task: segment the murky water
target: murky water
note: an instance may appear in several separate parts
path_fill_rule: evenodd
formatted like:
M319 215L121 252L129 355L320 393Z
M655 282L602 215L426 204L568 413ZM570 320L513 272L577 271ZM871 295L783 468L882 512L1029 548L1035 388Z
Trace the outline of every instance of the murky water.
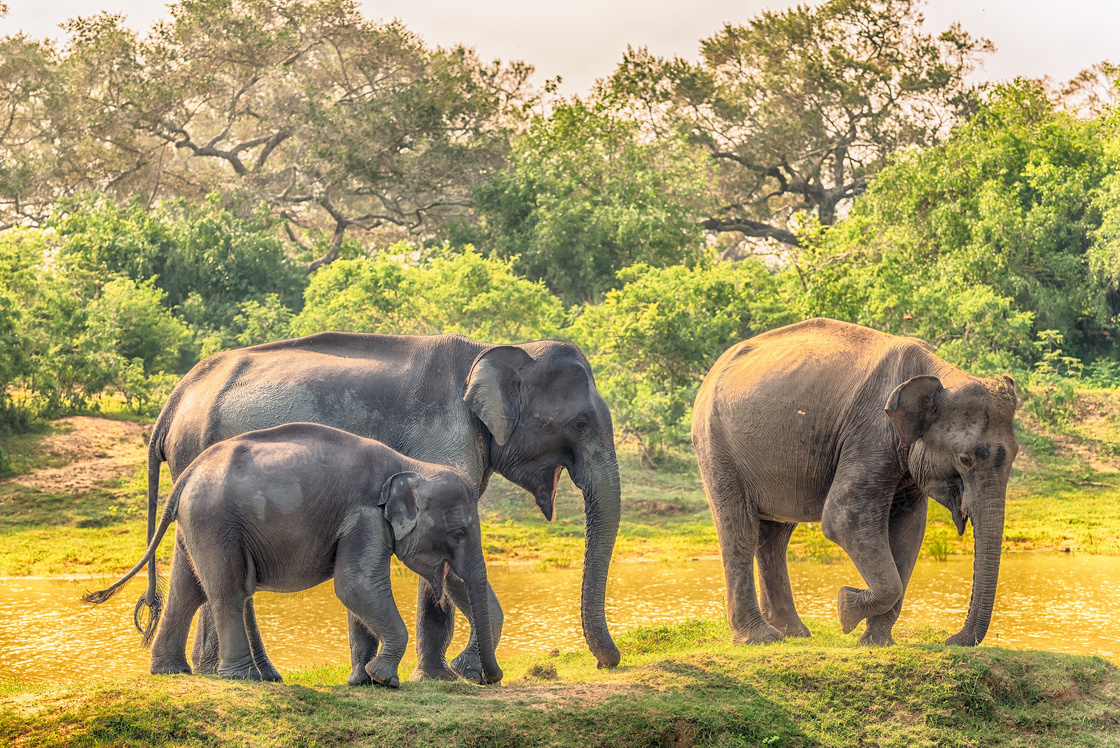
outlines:
M95 609L78 601L84 590L99 588L98 580L72 581L11 578L0 580L0 681L14 679L27 683L82 680L148 671L148 656L131 624L133 604L145 586L139 579L111 601ZM1120 659L1120 558L1036 553L1004 556L994 616L985 644L1095 654ZM615 634L636 626L724 616L724 580L720 563L709 561L673 566L651 563L617 563L611 566L606 616ZM489 577L506 613L504 630L497 656L585 649L579 619L580 571L493 567ZM328 583L308 592L286 595L258 593L256 603L262 634L271 658L281 670L348 661L345 611ZM971 585L971 558L938 563L921 558L909 589L900 626L928 623L956 631L966 615ZM851 564L797 563L790 566L798 608L803 617L836 621L835 594L841 584L863 585ZM394 576L395 597L412 635L415 612L415 576L404 572ZM464 623L460 616L452 652L459 651L465 638ZM407 676L414 664L406 659L401 675Z

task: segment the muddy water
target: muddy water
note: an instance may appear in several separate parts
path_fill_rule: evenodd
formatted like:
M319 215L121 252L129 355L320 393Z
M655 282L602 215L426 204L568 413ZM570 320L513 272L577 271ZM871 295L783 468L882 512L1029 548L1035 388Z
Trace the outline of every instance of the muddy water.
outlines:
M109 603L92 609L77 598L100 581L11 579L0 580L0 681L15 679L27 683L77 680L147 672L148 657L131 625L133 603L145 587L139 579ZM993 622L984 645L1098 654L1120 662L1120 628L1113 623L1120 617L1120 558L1037 553L1004 556ZM724 583L721 564L710 561L671 566L653 563L617 563L612 566L608 591L607 618L615 633L637 626L723 616ZM584 649L578 614L580 570L533 571L528 568L491 568L489 577L507 614L498 656ZM329 583L307 592L285 595L258 593L256 603L262 634L271 657L281 670L348 661L345 614ZM940 563L922 559L912 580L899 626L929 624L956 631L966 616L971 581L971 559L954 559ZM790 564L798 608L804 618L835 621L835 593L841 584L863 585L851 564ZM395 597L411 633L415 614L415 577L404 571L394 576ZM459 652L466 633L460 616L452 652ZM406 660L401 674L407 676L413 664Z

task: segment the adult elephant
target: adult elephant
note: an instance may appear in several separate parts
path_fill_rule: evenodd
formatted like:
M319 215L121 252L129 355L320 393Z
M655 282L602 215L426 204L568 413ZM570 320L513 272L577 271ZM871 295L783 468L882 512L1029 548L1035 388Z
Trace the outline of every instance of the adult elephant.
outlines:
M973 590L965 625L946 643L972 646L983 640L990 621L999 572L1007 481L1018 449L1012 429L1017 396L1011 378L977 379L937 357L926 343L832 320L812 319L748 339L725 351L704 380L695 402L692 436L719 537L726 578L729 619L735 642L766 642L809 633L795 610L786 562L787 543L798 522L820 522L825 536L840 545L852 559L869 589L840 588L838 601L841 625L846 634L866 618L868 622L860 643L888 644L924 535L929 496L949 509L960 534L971 519L975 537ZM758 559L762 606L756 597L753 562Z
M323 424L381 441L413 459L453 466L463 471L481 495L493 471L531 492L546 519L551 520L561 471L565 469L584 495L586 520L581 612L585 640L601 666L617 666L620 656L607 628L604 606L607 573L620 519L620 485L610 412L596 389L588 362L576 346L558 340L494 346L457 335L397 336L329 332L215 354L198 363L174 389L153 428L148 457L149 541L155 526L160 463L167 461L173 480L208 446L245 432L300 421ZM449 665L444 657L453 633L454 608L435 599L428 584L421 581L418 595L417 666L412 679L466 677L477 682L483 677L475 630L463 652ZM364 666L377 652L377 640L351 615L349 620L353 684L369 682ZM216 639L204 606L192 655L195 670L210 671L217 663ZM449 577L447 593L471 621L467 591L462 581ZM500 635L503 615L492 590L488 588L495 643ZM149 590L138 606L157 602L155 563L149 565ZM275 671L267 661L258 664L263 674ZM251 600L245 615L254 624Z

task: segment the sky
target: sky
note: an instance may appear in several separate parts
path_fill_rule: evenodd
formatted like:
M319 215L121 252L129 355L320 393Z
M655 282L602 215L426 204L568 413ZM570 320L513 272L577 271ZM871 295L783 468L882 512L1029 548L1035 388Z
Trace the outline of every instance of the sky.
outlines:
M797 4L786 0L570 0L559 2L509 0L359 0L365 14L370 19L399 19L431 45L449 46L459 43L475 48L482 59L521 59L537 68L536 83L560 76L562 94L586 94L597 79L610 76L628 46L647 47L656 55L697 59L699 40L712 36L726 23L744 23L765 9L782 10ZM957 20L971 35L989 38L999 51L988 57L975 77L981 80L1005 80L1020 76L1067 81L1083 69L1105 59L1120 64L1120 0L929 0L924 7L927 31L937 33ZM0 36L21 31L34 38L64 38L58 24L69 18L102 10L124 14L128 26L142 32L155 21L168 16L166 0L7 0L9 16L0 20Z

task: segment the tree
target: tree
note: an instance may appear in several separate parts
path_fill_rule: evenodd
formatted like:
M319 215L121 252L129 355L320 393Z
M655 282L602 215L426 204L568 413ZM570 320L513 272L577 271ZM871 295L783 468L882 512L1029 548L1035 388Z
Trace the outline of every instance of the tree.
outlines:
M935 37L921 31L920 0L831 0L817 7L799 6L783 13L767 12L745 25L728 25L701 44L700 62L656 58L644 50L630 50L607 85L618 96L629 97L633 113L658 132L681 132L713 158L719 170L720 205L702 224L709 231L730 232L796 245L796 216L803 212L824 225L832 225L845 205L866 189L869 181L894 154L914 146L930 146L972 105L973 97L965 78L979 56L994 49L988 41L971 37L956 25Z
M535 117L528 132L515 141L507 168L495 174L478 192L476 208L483 232L479 242L500 256L511 259L518 272L528 278L539 278L568 304L595 300L615 285L617 272L636 261L659 267L697 258L703 235L696 219L704 211L710 178L705 165L693 156L679 137L646 142L636 124L616 117L605 100L587 104L577 99L557 106L548 117Z
M181 197L195 202L217 192L233 207L265 203L286 220L286 238L308 253L317 248L321 256L308 258L308 270L337 258L346 232L391 227L399 233L425 231L466 210L473 188L503 159L511 129L518 127L531 68L519 63L485 65L467 48L430 49L399 23L375 24L364 21L354 0L183 0L171 6L172 21L154 27L143 40L123 26L121 17L106 14L69 21L70 45L56 60L39 50L55 74L43 77L49 90L17 92L22 110L43 112L38 139L53 146L46 158L50 180L33 191L33 200L50 205L56 197L92 189L153 205L156 200ZM7 77L24 82L38 80L30 62ZM11 153L15 161L35 151L30 144Z
M970 121L937 147L908 154L880 173L847 219L810 240L790 256L804 290L805 314L825 314L929 340L954 362L992 369L1031 362L1035 355L1035 337L1043 330L1058 331L1074 355L1090 356L1112 347L1116 330L1113 311L1101 310L1102 293L1091 275L1089 250L1097 236L1101 277L1114 277L1104 271L1107 241L1101 233L1104 184L1118 164L1107 159L1101 121L1080 119L1055 107L1040 84L1021 81L998 87Z

